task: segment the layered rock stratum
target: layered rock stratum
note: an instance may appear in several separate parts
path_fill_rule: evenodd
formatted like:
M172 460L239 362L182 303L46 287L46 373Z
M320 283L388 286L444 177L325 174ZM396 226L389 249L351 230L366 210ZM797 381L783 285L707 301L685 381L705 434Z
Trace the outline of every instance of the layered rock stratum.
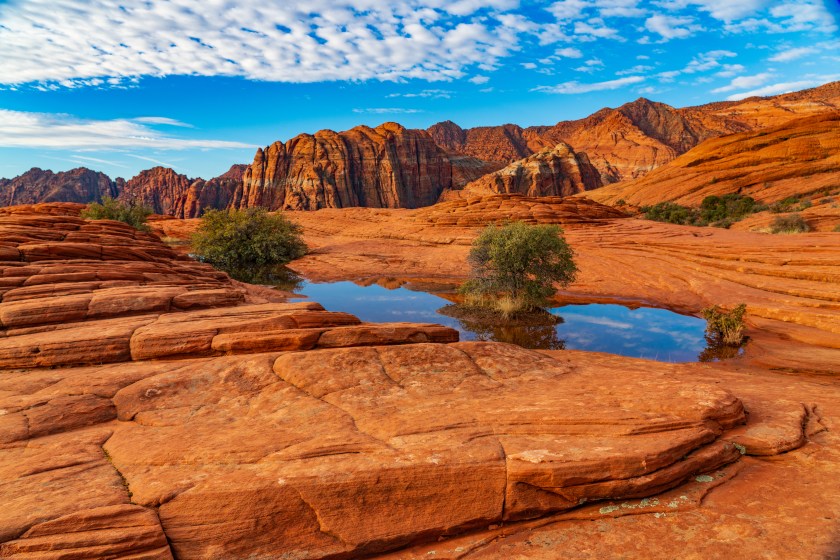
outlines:
M364 206L382 208L414 208L434 204L443 192L445 199L471 195L460 190L473 182L476 194L507 193L560 195L641 178L708 140L778 126L794 119L840 111L840 83L835 82L813 89L766 98L756 98L679 109L642 98L614 109L608 107L582 119L526 128L511 124L463 129L449 120L432 126L427 131L407 129L393 122L375 128L359 127L343 132L321 131L313 135L305 134L258 149L251 166L234 165L226 174L210 180L192 179L164 167L147 170L126 182L121 179L111 180L84 168L56 175L36 169L12 180L0 180L0 204L14 204L52 201L97 202L104 194L147 203L155 212L182 218L199 217L207 208L237 208L264 206L273 209L307 210ZM571 165L560 163L555 153L569 149L578 161Z
M756 132L746 132L708 140L677 159L636 180L608 186L586 195L592 199L603 203L614 204L621 199L630 205L647 206L662 202L674 202L689 206L698 206L706 196L734 193L752 197L761 202L772 203L793 196L810 197L832 193L835 188L840 189L840 111L794 120Z
M347 558L387 554L400 558L549 558L615 550L638 557L702 556L736 548L747 558L753 551L828 556L837 550L837 510L838 438L826 429L839 412L836 384L779 374L743 362L739 367L676 365L579 352L539 353L500 343L458 342L456 331L426 323L376 324L324 309L315 302L288 302L280 293L232 281L224 274L174 253L157 238L116 222L80 220L78 204L12 207L0 213L2 296L0 303L0 504L0 555L4 558L180 558ZM600 246L615 279L638 267L631 251L650 245L659 260L722 243L641 230L623 239L638 226L615 210L584 199L542 200L497 196L419 210L355 209L296 213L316 251L298 264L301 269L326 265L345 239L345 263L384 273L400 263L377 257L413 240L412 271L434 275L425 263L447 255L437 266L454 271L460 263L452 259L486 223L508 210L545 222L563 223L580 255L590 238ZM830 276L838 265L814 253L800 267ZM815 297L822 281L813 276L797 286L803 303ZM594 255L582 261L583 288L592 289ZM648 296L663 297L650 288L665 266L646 266ZM472 213L467 225L441 223L440 216ZM155 225L186 228L197 221L162 220ZM696 272L699 291L719 281ZM776 302L772 287L759 286L753 292ZM831 333L828 307L825 321L812 327ZM831 240L812 235L816 247Z
M299 135L286 143L276 142L265 149L258 150L253 163L245 172L241 190L233 204L238 207L262 206L271 209L313 210L327 207L338 208L359 206L379 208L412 208L434 204L443 190L453 185L453 164L426 132L407 129L395 123L386 123L376 128L358 127L341 133L325 130L312 135Z
M9 206L42 202L75 202L79 203L100 202L104 196L116 197L122 185L121 180L113 183L107 175L84 168L78 168L65 172L52 173L52 171L33 168L27 172L12 179L0 179L0 205Z

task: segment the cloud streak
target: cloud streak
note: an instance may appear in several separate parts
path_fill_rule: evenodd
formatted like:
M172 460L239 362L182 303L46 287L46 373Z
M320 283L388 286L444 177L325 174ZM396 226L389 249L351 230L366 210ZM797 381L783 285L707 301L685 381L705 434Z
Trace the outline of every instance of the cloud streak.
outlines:
M256 147L249 144L219 140L181 138L165 135L150 127L130 119L99 120L81 119L65 114L24 112L0 109L0 147L13 148L24 148L75 149L80 150L141 148L174 150L191 149L208 149L249 148Z
M646 79L641 76L631 76L607 81L592 83L580 83L576 81L567 82L552 86L540 86L534 89L534 91L555 94L578 94L617 89L642 82Z

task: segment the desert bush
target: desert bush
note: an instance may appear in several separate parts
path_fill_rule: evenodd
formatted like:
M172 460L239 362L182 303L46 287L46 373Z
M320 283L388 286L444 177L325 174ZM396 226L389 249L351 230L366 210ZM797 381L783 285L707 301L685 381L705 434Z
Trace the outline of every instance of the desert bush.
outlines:
M806 200L801 202L799 206L799 211L804 210L812 207L813 205L812 201L808 200Z
M460 288L468 305L495 309L505 317L509 317L521 311L530 311L545 305L555 291L555 283L564 286L573 281L577 272L572 250L563 236L562 228L555 225L527 225L518 221L501 227L489 225L474 242L469 257L471 268L471 278Z
M702 310L702 314L707 322L706 330L707 336L713 343L719 343L729 346L740 346L744 340L744 316L746 312L746 304L738 304L733 310L727 312L716 305Z
M832 231L840 233L840 224L839 224L835 226Z
M627 204L625 200L623 198L616 201L615 205L619 207L622 207L626 205Z
M699 214L697 210L671 202L663 202L652 206L648 206L641 209L646 219L656 221L681 225L699 225Z
M252 208L243 210L210 210L204 214L201 225L193 237L194 254L200 259L224 269L234 269L246 266L261 266L283 264L304 255L307 249L301 237L301 229L281 214L270 214L263 208Z
M700 221L719 227L727 227L751 214L765 210L766 206L759 203L751 197L733 193L720 196L706 196L700 205Z
M770 211L774 213L783 213L791 211L794 207L800 203L800 197L794 195L781 200L774 203L769 206Z
M81 212L82 219L99 220L113 220L126 223L139 230L148 232L150 229L146 222L148 216L152 214L152 209L146 206L135 204L134 202L124 203L107 196L102 198L102 203L90 203L87 208Z
M775 234L789 234L802 233L810 231L810 227L800 214L792 214L775 218L771 225L771 232Z

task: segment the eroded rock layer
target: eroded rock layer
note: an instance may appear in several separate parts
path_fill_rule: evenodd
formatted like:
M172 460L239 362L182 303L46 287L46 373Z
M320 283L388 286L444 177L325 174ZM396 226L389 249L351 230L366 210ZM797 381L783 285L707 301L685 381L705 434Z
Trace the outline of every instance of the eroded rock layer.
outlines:
M239 207L261 206L271 209L313 210L321 208L338 208L360 206L383 208L412 208L434 204L443 190L452 186L453 168L448 156L437 147L429 135L422 131L406 129L395 123L386 123L376 128L360 127L344 132L321 131L313 135L301 135L285 143L279 142L258 151L252 164L245 173L241 192L237 194L235 205Z
M577 154L566 144L560 143L552 148L547 148L523 159L514 162L499 171L487 174L465 186L463 190L450 192L448 198L461 197L471 197L496 194L519 194L531 197L559 197L568 196L597 188L602 186L600 175L584 153Z
M756 132L747 132L708 140L672 162L637 180L609 186L585 195L597 201L613 204L619 200L635 205L644 206L669 201L690 206L698 206L706 196L734 193L750 196L765 203L777 202L788 197L828 195L840 188L840 112L833 112L792 121Z
M0 504L0 557L53 560L72 558L350 558L446 539L459 533L570 510L595 501L647 497L741 461L743 453L763 455L794 449L806 443L814 407L795 410L740 395L721 384L699 380L654 362L610 363L595 355L546 355L498 343L458 342L453 330L425 323L367 324L348 314L328 312L315 302L288 303L172 253L156 237L113 222L79 220L79 205L16 207L0 213L2 294L0 317Z
M69 202L84 203L101 201L104 196L116 197L122 185L121 179L113 183L105 174L83 168L79 168L64 172L55 173L51 171L34 168L14 179L0 179L0 205L7 206L48 202Z

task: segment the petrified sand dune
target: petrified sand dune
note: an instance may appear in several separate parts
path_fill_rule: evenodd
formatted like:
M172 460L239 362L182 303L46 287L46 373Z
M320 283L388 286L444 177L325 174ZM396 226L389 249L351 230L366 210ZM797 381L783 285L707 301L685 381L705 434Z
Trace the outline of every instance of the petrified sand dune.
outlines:
M697 379L670 365L576 353L542 354L503 344L457 342L457 332L429 324L364 324L351 315L326 311L316 303L268 303L259 292L205 266L178 257L152 236L112 222L86 222L75 217L77 205L12 208L1 215L4 291L0 309L0 504L0 557L21 559L116 558L350 558L419 545L465 532L488 536L486 527L568 511L592 519L614 509L588 510L588 502L647 497L695 480L729 480L729 469L756 468L743 454L767 455L799 448L818 432L816 407L781 403L774 395L757 396L748 385ZM576 207L610 216L612 211L588 201L555 202L559 214ZM425 228L445 228L418 216L406 222ZM49 238L50 250L30 251L26 247ZM499 205L518 197L500 197L478 203ZM71 240L82 232L91 239L83 246Z
M613 204L619 200L641 206L670 201L689 206L698 206L706 196L736 193L752 197L763 202L775 202L790 196L824 194L840 188L840 111L795 120L756 132L748 132L708 140L677 159L653 171L640 179L608 186L583 195L603 203Z

